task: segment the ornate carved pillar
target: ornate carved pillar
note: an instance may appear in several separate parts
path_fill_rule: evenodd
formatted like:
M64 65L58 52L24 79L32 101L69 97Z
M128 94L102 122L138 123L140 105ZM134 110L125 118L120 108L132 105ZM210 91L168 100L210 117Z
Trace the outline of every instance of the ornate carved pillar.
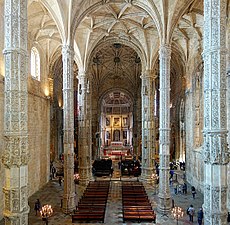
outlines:
M140 156L140 152L138 150L138 136L139 138L138 133L138 107L137 100L138 96L136 95L135 94L134 99L133 108L137 110L133 110L133 116L132 120L133 118L132 129L133 135L131 141L131 145L133 145L133 149L134 155L139 156Z
M4 208L3 212L5 220L5 224L10 225L28 225L28 219L29 208L28 203L28 157L29 153L28 148L28 95L27 86L28 62L27 39L27 1L5 0L5 9L4 13L5 21L5 47L4 51L5 63L5 85L4 118L4 151L2 161L5 168L5 183L3 188L4 196Z
M226 96L226 55L227 51L226 46L226 10L227 0L204 0L204 50L203 54L204 62L204 131L204 180L205 184L204 191L204 225L223 225L227 224L227 189L227 168L229 161L229 156L227 144L227 129Z
M100 126L101 131L100 135L101 141L102 146L104 146L106 142L105 140L106 138L106 131L105 126L106 128L106 121L105 123L106 118L106 114L105 113L101 113L100 122L101 120L101 126L100 124L101 128ZM99 156L101 155L100 153Z
M64 184L63 207L63 212L67 213L75 209L75 201L74 178L74 88L73 83L74 79L73 74L73 51L72 47L68 45L64 45L62 49L63 71L63 130L64 134L63 138L64 150Z
M92 140L91 123L90 102L88 82L87 77L85 73L85 71L79 71L78 79L79 79L78 95L79 109L79 115L78 119L79 125L79 138L78 142L79 144L78 149L79 163L80 185L87 185L89 181L92 177L91 166L91 152L92 147L91 144Z
M151 177L153 173L154 168L155 148L155 139L154 106L154 98L155 90L154 75L153 75L151 70L146 70L144 74L141 76L142 82L142 179L143 179L150 183L152 181Z
M227 104L228 110L227 108L228 122L228 146L230 146L230 132L229 134L230 128L230 90L228 87L227 92L228 90L227 94L227 98L228 106ZM228 69L227 76L227 82L229 88L230 86L230 69ZM229 203L230 205L230 202Z
M159 118L160 116L159 132L160 138L159 136L160 152L160 164L159 195L159 199L158 210L161 212L166 213L170 211L171 205L171 198L169 184L169 171L170 149L170 92L170 69L171 49L170 45L162 45L159 52L160 56L160 113Z

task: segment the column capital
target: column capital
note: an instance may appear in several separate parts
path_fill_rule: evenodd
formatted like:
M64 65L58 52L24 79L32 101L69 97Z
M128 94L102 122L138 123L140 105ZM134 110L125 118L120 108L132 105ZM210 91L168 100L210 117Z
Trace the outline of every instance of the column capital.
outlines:
M81 69L79 69L77 77L77 79L80 79L87 78L87 74L85 70Z
M142 79L150 78L154 79L158 78L157 77L155 73L155 70L147 69L143 71L140 77Z
M63 45L62 48L62 55L64 55L68 54L73 56L74 52L73 47L70 45Z
M171 45L167 44L164 44L160 46L159 51L160 57L165 57L170 58L171 56Z

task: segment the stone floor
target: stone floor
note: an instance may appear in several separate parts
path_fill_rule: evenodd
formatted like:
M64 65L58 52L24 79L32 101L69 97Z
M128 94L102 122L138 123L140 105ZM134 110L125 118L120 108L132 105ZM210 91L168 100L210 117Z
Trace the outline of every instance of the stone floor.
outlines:
M49 219L49 225L66 225L71 224L71 216L67 214L62 213L61 208L61 198L63 191L63 186L60 186L57 179L51 181L40 190L33 195L29 199L29 204L31 209L29 215L29 225L38 225L45 224L41 219L39 215L35 216L34 205L35 201L39 198L42 204L42 205L47 204L53 205L52 206L54 213ZM139 224L137 223L127 222L128 223L123 223L122 218L121 188L122 181L136 180L138 178L128 177L120 177L119 171L115 170L112 178L96 178L99 180L111 180L110 185L110 189L105 216L105 224L112 225L117 224ZM188 185L188 194L179 194L175 195L173 185L171 188L171 195L174 200L175 206L181 207L184 211L184 216L177 222L172 216L170 212L168 215L162 215L156 211L157 215L156 225L170 225L177 224L181 225L190 224L197 224L197 217L194 218L194 223L189 222L188 216L186 214L186 210L190 204L194 204L193 205L196 211L200 208L203 202L203 198L202 194L198 192L195 199L192 198L192 195L190 190L190 186ZM152 185L145 186L150 200L152 204L153 209L157 210L157 188ZM179 183L183 182L182 178L183 176L182 172L179 171L177 177ZM76 184L77 193L82 193L82 188ZM4 220L0 221L0 225L4 225ZM140 224L153 224L151 223L139 223ZM99 224L97 223L89 223L92 224ZM89 224L87 223L80 223L83 224Z

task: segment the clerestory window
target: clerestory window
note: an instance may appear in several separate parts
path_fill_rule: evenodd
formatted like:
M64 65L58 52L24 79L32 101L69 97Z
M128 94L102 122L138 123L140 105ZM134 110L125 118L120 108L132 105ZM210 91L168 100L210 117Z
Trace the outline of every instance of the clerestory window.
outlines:
M31 50L31 76L35 79L40 81L40 58L38 50L34 47Z

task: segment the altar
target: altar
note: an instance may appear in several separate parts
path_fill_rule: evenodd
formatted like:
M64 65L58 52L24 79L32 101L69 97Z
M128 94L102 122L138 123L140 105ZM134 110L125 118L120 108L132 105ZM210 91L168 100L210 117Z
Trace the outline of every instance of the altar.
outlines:
M124 146L122 142L116 141L112 141L110 145L103 148L103 152L104 156L108 156L112 158L113 159L119 159L119 157L124 156L131 155L131 146Z

